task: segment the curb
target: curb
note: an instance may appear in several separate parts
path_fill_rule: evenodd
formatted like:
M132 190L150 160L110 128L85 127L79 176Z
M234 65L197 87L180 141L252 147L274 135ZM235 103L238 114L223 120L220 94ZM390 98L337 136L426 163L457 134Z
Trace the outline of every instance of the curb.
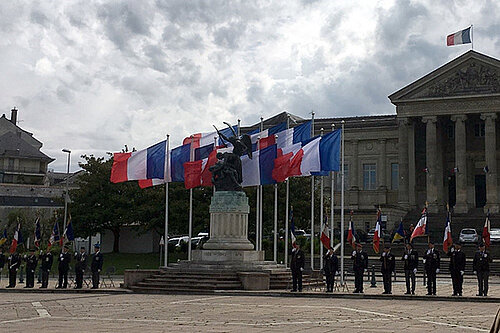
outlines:
M24 289L12 289L0 288L0 293L33 293L48 294L46 293L53 294L69 294L67 293L76 294L130 294L134 292L128 289L32 289L28 288Z

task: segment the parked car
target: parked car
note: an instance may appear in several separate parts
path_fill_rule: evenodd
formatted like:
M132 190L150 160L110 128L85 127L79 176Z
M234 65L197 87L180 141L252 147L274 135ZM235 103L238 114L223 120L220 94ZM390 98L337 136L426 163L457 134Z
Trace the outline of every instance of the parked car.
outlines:
M491 229L490 230L490 242L492 243L496 243L500 242L500 228L493 228Z
M392 239L391 240L391 235L384 229L382 229L381 232L380 239L382 239L386 242L390 242ZM371 242L375 233L375 228L372 228L367 234L367 242Z
M181 237L177 237L169 239L168 243L170 246L181 247L181 246L183 242L187 243L189 239L189 237L187 236L183 236Z
M460 242L465 243L478 243L479 241L479 236L476 231L475 229L467 228L461 230L459 238Z

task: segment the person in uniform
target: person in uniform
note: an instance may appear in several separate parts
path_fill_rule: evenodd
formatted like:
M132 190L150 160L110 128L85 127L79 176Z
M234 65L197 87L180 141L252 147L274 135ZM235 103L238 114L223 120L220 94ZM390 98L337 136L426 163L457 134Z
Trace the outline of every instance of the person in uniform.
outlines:
M3 269L4 268L6 259L4 254L3 253L3 249L4 248L0 247L0 280L1 282L1 277Z
M452 280L453 292L452 296L462 296L463 282L463 276L465 272L466 258L465 253L461 249L461 243L457 243L452 245L449 250L447 254L450 258L449 268Z
M410 294L415 295L416 275L418 267L418 252L413 248L413 244L407 242L406 249L401 259L404 261L404 270L405 274L406 290L405 294L408 295ZM411 281L411 287L409 286Z
M338 259L334 252L333 248L330 248L327 252L324 257L324 264L323 271L325 275L326 279L326 292L333 292L334 283L335 277L335 275L338 270Z
M391 249L389 245L385 245L383 252L380 257L381 265L381 271L383 279L384 286L384 290L383 294L392 294L392 281L391 277L395 269L395 256L391 253Z
M35 253L35 249L31 249L30 251L30 255L29 255L25 257L26 263L26 284L25 288L33 288L34 286L34 277L36 268L38 263L38 259Z
M298 290L300 293L302 290L302 273L304 269L305 259L303 251L300 249L300 245L296 243L296 246L292 249L292 253L290 266L292 274L292 279L293 285L292 292L296 292Z
M49 274L51 270L53 262L53 256L49 249L46 249L45 252L40 255L41 262L42 278L42 284L40 288L48 288Z
M434 242L430 241L428 247L429 247L426 253L423 258L424 265L427 276L427 287L428 291L427 295L436 295L436 277L439 272L440 268L440 255L438 250L434 248Z
M92 257L91 265L92 277L92 289L98 289L100 278L100 273L102 269L103 261L103 256L100 251L100 244L95 244L94 246L94 250L95 252Z
M488 283L490 268L489 264L493 261L489 252L485 250L485 244L480 242L479 247L479 251L476 252L473 261L473 266L474 274L476 274L478 282L478 292L477 296L487 296L488 290Z
M21 259L18 253L14 251L8 258L9 279L9 284L6 288L15 288L16 284L16 282L17 272L21 264Z
M353 293L363 293L363 276L368 267L368 257L367 253L362 250L362 246L360 243L356 243L356 250L352 254L353 265L353 269L355 276L355 289Z
M71 256L68 251L69 249L68 245L64 245L63 249L58 258L58 263L59 261L58 267L59 277L57 289L61 288L66 289L68 284L68 278L69 264L71 260Z
M85 251L85 247L81 247L80 252L81 253L75 253L75 259L76 263L75 266L76 284L75 289L81 289L83 284L83 282L84 272L87 266L87 255Z

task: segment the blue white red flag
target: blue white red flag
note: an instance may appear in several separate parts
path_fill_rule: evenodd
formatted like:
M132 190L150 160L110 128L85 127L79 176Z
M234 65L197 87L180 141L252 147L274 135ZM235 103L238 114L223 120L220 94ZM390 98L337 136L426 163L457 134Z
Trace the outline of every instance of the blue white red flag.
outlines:
M449 35L447 37L447 46L451 46L469 43L471 43L472 40L471 35L471 28L473 27L469 27L465 29Z
M61 241L59 229L58 222L56 221L53 228L51 235L49 239L48 248L49 248L55 243Z
M375 253L379 253L380 246L381 228L381 211L380 206L377 211L377 218L376 225L373 238L373 248Z
M444 252L448 252L448 248L453 244L451 228L451 214L448 210L446 221L444 232L443 243L443 250Z
M350 215L350 219L348 233L347 239L352 248L354 249L356 248L357 236L354 227L352 218L353 216L353 212L351 209Z
M21 231L21 227L20 223L19 223L15 232L14 235L11 245L10 249L10 253L15 253L18 245L19 244L23 243Z
M427 233L427 207L424 207L422 211L421 217L418 222L412 233L412 234L410 238L410 242L412 242L413 238L426 235Z
M35 226L34 241L35 247L38 248L40 247L41 236L41 232L40 219L38 216L35 221Z

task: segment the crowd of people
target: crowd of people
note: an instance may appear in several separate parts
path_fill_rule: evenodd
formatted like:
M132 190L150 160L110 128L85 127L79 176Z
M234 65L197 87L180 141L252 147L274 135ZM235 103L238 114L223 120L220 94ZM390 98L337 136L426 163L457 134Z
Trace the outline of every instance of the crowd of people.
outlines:
M463 279L467 258L461 247L461 243L457 242L451 246L446 254L449 258L449 270L451 277L453 289L452 296L463 296ZM484 243L480 243L473 259L473 272L478 282L478 291L477 296L488 296L488 283L492 258ZM436 295L437 291L436 280L441 268L441 256L439 250L435 248L433 241L428 242L428 248L422 257L423 268L427 279L427 295ZM419 254L412 243L406 243L404 252L400 259L403 263L406 288L405 295L415 295L416 275L419 269ZM363 249L361 243L356 243L356 248L352 253L351 257L354 276L354 293L363 293L363 279L368 270L368 254ZM390 245L385 245L379 259L384 289L383 294L392 294L392 277L395 271L397 258L392 254ZM292 292L302 292L302 273L304 269L305 255L298 244L292 249L290 268L291 268L293 285ZM326 292L333 292L336 276L340 271L338 259L334 252L333 248L330 248L323 258L323 266L321 270L325 276L326 284Z
M0 278L4 267L6 264L9 275L8 284L5 288L15 288L18 273L21 268L22 261L25 261L26 275L26 283L24 288L34 288L35 284L35 275L38 266L40 272L39 277L40 288L48 288L49 282L49 277L54 261L54 256L50 249L40 250L38 257L35 249L30 249L29 254L22 256L16 251L5 256L0 246ZM75 279L75 289L83 289L84 273L87 268L89 256L86 251L85 247L81 247L80 252L75 252L73 256L69 253L70 247L67 243L63 247L57 258L58 282L55 289L64 289L68 288L68 274L70 270L70 264L74 259ZM94 244L94 251L90 259L90 267L92 279L92 289L99 289L100 274L103 264L103 256L100 250L100 244Z

